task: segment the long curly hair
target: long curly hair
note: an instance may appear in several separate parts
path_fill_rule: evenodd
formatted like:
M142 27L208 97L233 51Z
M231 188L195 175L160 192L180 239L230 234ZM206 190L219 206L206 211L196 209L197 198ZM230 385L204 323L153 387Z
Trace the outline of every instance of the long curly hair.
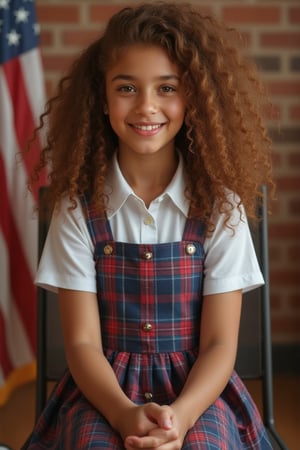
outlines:
M203 219L209 228L213 228L212 217L213 205L217 205L219 212L225 213L227 223L233 206L228 199L227 190L232 190L238 195L250 218L255 218L257 201L260 196L260 187L263 183L273 190L271 163L271 144L262 117L262 108L265 104L264 90L254 64L243 54L242 41L239 33L211 17L203 15L190 5L158 1L124 8L110 19L103 34L79 55L64 78L59 83L55 96L49 100L41 117L37 133L45 126L47 130L46 139L39 162L30 182L36 181L41 170L47 166L49 171L49 191L52 201L58 203L63 195L68 195L72 205L76 207L76 199L87 191L91 193L99 214L104 214L107 202L104 192L105 182L111 161L119 141L110 125L108 116L104 114L106 72L117 61L121 51L133 44L155 45L165 49L169 57L179 68L186 101L186 111L185 122L176 139L176 147L182 154L185 166L186 180L185 194L190 203L190 215Z

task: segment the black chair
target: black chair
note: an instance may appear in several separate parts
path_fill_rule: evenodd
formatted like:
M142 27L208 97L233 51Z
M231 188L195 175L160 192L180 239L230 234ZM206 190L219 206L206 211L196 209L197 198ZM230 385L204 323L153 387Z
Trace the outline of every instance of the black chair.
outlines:
M58 380L67 366L63 346L63 342L62 333L59 315L58 296L53 292L38 287L37 292L37 334L38 338L37 347L37 368L36 391L36 420L39 417L46 403L48 382L54 382ZM41 256L47 234L52 212L49 209L47 199L47 187L41 187L39 191L39 216L38 239L38 247L39 257Z
M257 379L261 381L262 409L262 417L274 449L279 450L289 450L276 430L273 412L273 384L272 361L272 348L270 322L269 268L268 261L268 233L266 192L263 186L263 200L259 210L261 220L257 226L251 230L255 247L265 281L265 285L258 289L244 294L237 359L235 369L244 380ZM66 366L62 342L62 334L59 319L57 295L38 287L38 343L37 366L36 399L36 417L39 416L46 402L47 396L47 382L57 380L64 370ZM39 253L41 254L47 233L50 216L45 200L46 188L41 188L40 192L39 229Z
M268 230L267 198L266 187L262 185L262 201L258 208L260 220L259 224L250 228L257 256L265 282L263 286L258 289L248 292L243 295L243 302L239 338L239 343L235 369L241 378L245 380L260 380L261 384L262 408L262 418L271 442L274 449L289 450L278 433L276 429L274 417L273 394L272 342L271 337L270 296L269 271Z

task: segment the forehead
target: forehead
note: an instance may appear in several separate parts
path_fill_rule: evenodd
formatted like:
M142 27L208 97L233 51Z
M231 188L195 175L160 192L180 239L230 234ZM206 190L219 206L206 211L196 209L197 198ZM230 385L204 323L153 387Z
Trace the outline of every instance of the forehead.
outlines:
M110 79L119 74L136 75L136 76L159 77L163 75L179 75L179 68L169 57L167 51L161 47L138 44L123 48L118 54L116 60L107 71L107 79Z

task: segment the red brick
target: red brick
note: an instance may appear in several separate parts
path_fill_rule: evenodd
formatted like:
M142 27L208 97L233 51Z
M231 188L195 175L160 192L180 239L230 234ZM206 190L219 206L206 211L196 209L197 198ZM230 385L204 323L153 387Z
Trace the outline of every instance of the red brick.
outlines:
M293 217L300 216L300 199L291 199L288 203L288 210L291 216ZM299 226L300 228L300 223Z
M289 108L289 118L292 120L300 120L300 105L294 105Z
M228 23L249 24L279 24L280 20L280 7L265 6L267 7L251 6L234 6L230 7L223 7L223 17L224 21Z
M280 167L282 163L282 154L277 151L274 148L272 155L272 161L273 167Z
M299 294L294 294L296 295L289 295L288 298L288 304L292 310L298 309L299 311L300 307Z
M63 72L70 66L74 59L74 57L70 55L61 54L59 55L55 54L57 55L43 55L43 65L45 69L46 70L53 71L58 71Z
M300 176L294 177L296 176L289 175L287 176L276 177L276 183L278 191L282 192L287 191L300 191Z
M278 224L270 223L269 226L269 235L270 239L283 239L287 241L291 239L299 239L300 237L300 228L299 224L295 223L286 223ZM299 274L298 276L298 282L299 280Z
M89 18L91 22L105 22L109 20L111 16L119 11L126 6L125 4L105 5L98 5L94 4L96 5L91 5L89 9Z
M280 202L273 200L275 201L270 202L269 206L269 210L271 211L272 216L276 216L280 215L281 211Z
M53 45L53 33L50 31L43 31L42 29L40 36L41 43L41 47L49 47Z
M46 78L45 83L45 85L46 97L49 98L53 95L54 91L54 87L53 82L52 80L47 80Z
M292 262L300 262L300 246L294 245L287 248L287 253L288 259ZM298 298L299 304L300 307L300 302Z
M300 22L300 8L298 7L291 7L289 10L289 20L291 24L299 24Z
M292 167L300 167L300 153L298 152L290 152L288 156L287 157L288 164Z
M37 13L38 19L40 23L78 23L80 15L79 13L79 9L77 6L49 5L37 5Z
M281 111L281 107L278 103L277 105L274 104L270 105L265 105L263 108L263 115L265 120L274 120L276 121L280 119L282 114Z
M69 31L64 31L62 34L62 39L63 43L67 46L85 46L89 44L93 41L98 38L100 34L98 30L67 30Z
M272 294L271 297L270 302L272 310L280 310L281 308L281 296L277 294Z
M270 94L284 96L299 96L300 94L300 81L290 81L284 80L286 81L270 81L267 83L268 89Z
M282 257L282 249L277 245L269 245L269 255L270 261L277 261L281 259Z
M291 334L295 336L299 336L300 334L300 315L294 315L296 314L284 316L280 313L280 317L272 317L272 332Z
M261 46L265 47L278 48L291 48L298 49L300 46L300 32L280 32L276 31L271 33L261 33L260 38L260 42Z

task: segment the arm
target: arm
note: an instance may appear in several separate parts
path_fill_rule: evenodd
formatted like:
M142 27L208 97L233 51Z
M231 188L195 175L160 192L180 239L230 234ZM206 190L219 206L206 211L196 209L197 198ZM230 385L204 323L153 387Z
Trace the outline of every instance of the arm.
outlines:
M75 381L79 388L91 403L102 413L112 426L120 433L123 438L130 434L142 436L158 425L162 427L169 427L168 423L170 414L167 410L163 410L155 404L148 404L141 407L136 406L123 392L111 367L103 353L102 347L100 321L96 294L88 292L59 289L59 301L65 350L69 368Z
M204 296L201 321L199 355L188 377L184 387L180 395L172 405L180 424L184 424L185 431L188 431L205 410L215 401L222 392L226 385L233 370L236 357L240 319L242 294L240 290L231 292Z

